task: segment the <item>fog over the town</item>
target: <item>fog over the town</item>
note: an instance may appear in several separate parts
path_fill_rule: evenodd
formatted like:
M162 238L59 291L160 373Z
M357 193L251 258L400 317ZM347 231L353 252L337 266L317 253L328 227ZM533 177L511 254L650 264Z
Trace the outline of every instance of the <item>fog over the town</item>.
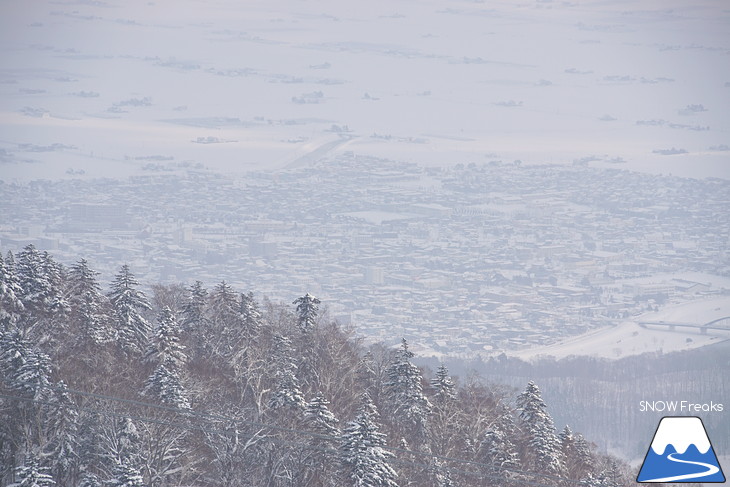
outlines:
M723 2L351 2L317 1L239 2L167 2L41 1L3 3L0 83L0 173L3 183L2 249L17 251L31 241L71 263L82 253L109 279L118 262L129 262L146 281L167 283L222 279L279 301L309 290L324 299L336 317L374 339L416 338L425 353L473 356L488 351L520 349L607 325L697 293L722 294L728 289L727 224L730 141L730 12ZM604 337L591 341L594 352L615 357L663 347L684 347L686 337L651 333L634 345L604 347ZM682 320L687 308L665 312ZM614 342L633 330L618 330Z

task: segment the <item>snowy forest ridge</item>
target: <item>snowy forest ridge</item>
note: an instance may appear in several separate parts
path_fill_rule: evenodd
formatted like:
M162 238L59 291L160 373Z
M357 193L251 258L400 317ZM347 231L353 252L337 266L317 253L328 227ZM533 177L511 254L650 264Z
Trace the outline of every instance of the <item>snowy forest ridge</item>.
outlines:
M560 484L593 487L628 485L631 476L617 459L598 454L582 436L565 427L558 435L539 389L532 381L513 402L504 390L473 380L458 385L443 364L429 381L412 362L413 356L405 339L397 350L379 345L364 346L319 311L319 299L307 294L293 301L294 309L264 301L262 309L250 293L238 293L223 281L209 292L198 281L181 294L172 286L158 286L149 300L126 264L115 276L107 293L102 292L97 275L83 258L68 268L57 263L49 254L29 246L17 255L0 258L0 388L1 485L125 486L214 485L328 486L483 485L485 480L502 486Z

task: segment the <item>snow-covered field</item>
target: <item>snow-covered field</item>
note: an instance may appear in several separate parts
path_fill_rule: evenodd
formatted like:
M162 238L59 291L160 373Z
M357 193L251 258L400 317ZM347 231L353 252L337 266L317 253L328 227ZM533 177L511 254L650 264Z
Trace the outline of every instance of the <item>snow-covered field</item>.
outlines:
M725 0L605 1L530 1L416 0L345 2L331 0L193 1L40 0L0 3L0 179L9 180L40 178L114 176L197 167L226 171L278 169L344 151L433 165L520 159L526 163L583 163L697 177L730 175L730 10Z
M642 326L638 324L645 321L704 324L716 319L730 316L730 297L724 296L715 298L698 300L666 307L660 311L643 314L609 328L600 329L547 346L509 353L510 355L526 359L531 359L543 356L552 356L559 359L573 355L581 355L611 358L617 358L649 352L668 352L685 350L699 347L730 339L730 328L726 331L709 330L706 335L700 333L699 329L678 327L671 331L666 327Z

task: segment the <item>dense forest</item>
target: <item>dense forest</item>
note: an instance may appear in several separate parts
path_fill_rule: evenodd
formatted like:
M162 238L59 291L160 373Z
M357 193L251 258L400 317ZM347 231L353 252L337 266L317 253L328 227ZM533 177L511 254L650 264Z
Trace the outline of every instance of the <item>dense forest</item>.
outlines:
M236 290L223 281L207 290L202 283L142 286L125 264L103 290L98 275L83 258L71 266L60 265L50 254L30 246L0 258L0 486L132 487L205 486L557 486L614 487L632 484L635 473L615 458L600 454L590 441L566 425L555 425L538 385L528 380L517 393L471 376L465 380L451 376L444 363L428 374L416 366L405 339L399 347L365 346L354 333L331 320L317 298L306 293L289 304L256 300L253 292Z
M472 372L487 380L517 388L524 387L525 381L534 380L543 388L543 398L550 406L555 424L568 423L596 443L600 451L611 451L636 461L644 458L648 443L661 417L671 413L664 411L642 411L640 401L686 401L703 404L724 404L724 412L706 412L701 415L715 448L722 452L730 451L730 422L726 418L727 399L730 394L730 341L726 340L711 345L691 350L666 353L656 352L627 357L617 360L585 356L572 356L557 360L551 357L543 357L530 362L502 355L485 360L449 361L449 368L454 373L466 374ZM435 369L440 364L434 358L416 357L416 364Z

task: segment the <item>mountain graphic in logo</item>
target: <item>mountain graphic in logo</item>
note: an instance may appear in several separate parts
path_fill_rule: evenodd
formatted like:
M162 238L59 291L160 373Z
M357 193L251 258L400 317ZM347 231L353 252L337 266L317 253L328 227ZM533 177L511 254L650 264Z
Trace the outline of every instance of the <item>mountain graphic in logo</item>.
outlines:
M660 422L637 478L638 483L679 483L699 481L705 483L722 483L726 480L700 417L664 417Z

